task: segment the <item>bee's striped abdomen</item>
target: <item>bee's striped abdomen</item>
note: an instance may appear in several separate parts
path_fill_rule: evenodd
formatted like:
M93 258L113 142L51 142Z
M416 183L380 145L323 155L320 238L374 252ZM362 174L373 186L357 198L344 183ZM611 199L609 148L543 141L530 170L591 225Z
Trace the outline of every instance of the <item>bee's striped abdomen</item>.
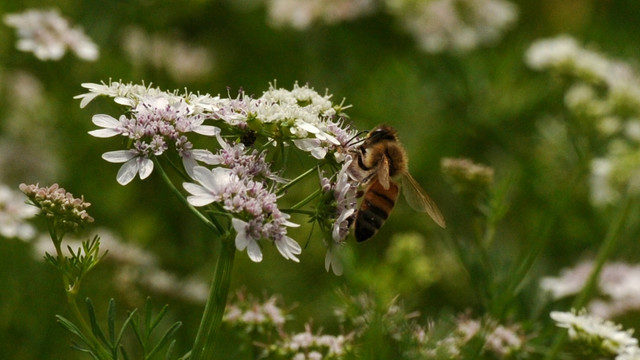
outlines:
M389 189L385 189L376 178L369 186L364 193L364 198L357 213L355 223L355 236L357 241L361 242L370 238L381 228L394 206L398 196L398 186L395 182L389 181Z

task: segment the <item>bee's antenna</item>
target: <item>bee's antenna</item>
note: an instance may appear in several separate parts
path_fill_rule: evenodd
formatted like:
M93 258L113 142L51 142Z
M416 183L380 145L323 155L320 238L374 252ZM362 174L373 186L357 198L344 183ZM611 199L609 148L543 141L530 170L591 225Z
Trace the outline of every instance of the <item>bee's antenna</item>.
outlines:
M368 130L364 130L362 131L361 131L356 134L346 142L345 146L348 146L356 144L356 143L364 141L364 139L359 139L357 138L364 134L369 132ZM354 140L358 140L356 141L354 143Z

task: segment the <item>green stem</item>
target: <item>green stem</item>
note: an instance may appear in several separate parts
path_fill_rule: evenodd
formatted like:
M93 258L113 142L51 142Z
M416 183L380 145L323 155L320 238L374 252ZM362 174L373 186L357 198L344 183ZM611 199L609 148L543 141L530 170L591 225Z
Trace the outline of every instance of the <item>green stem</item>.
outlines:
M48 224L50 236L53 242L58 260L58 265L62 275L62 279L68 305L76 321L79 325L81 331L92 344L93 348L99 352L95 355L100 359L111 359L111 354L104 349L101 345L83 316L76 302L76 297L79 290L78 279L69 279L68 275L65 272L67 257L63 254L61 245L62 245L63 234L58 235L55 224L50 222ZM76 281L72 287L71 285L72 281Z
M294 185L305 177L310 174L315 170L316 170L316 167L312 167L285 185L280 188L277 192L276 195L280 195L284 193L288 188Z
M298 203L292 206L289 210L290 211L299 209L311 201L315 198L321 193L321 189L318 189L309 195Z
M219 235L224 234L221 225L215 222L208 218L199 211L189 203L184 195L175 187L173 183L164 170L158 159L154 158L154 163L156 167L160 173L163 179L168 186L171 190L186 207L199 219L208 227Z
M618 244L623 226L628 215L632 201L632 196L626 194L622 204L616 217L609 228L596 257L594 267L585 285L572 304L572 308L578 310L584 307L596 289L600 274L605 264L612 254ZM550 351L544 359L555 359L557 354L567 338L566 331L559 331Z
M620 238L620 233L622 229L629 212L630 206L632 202L632 196L626 196L623 204L607 233L605 238L599 250L596 258L594 267L588 279L586 284L578 296L574 301L573 308L578 309L584 307L596 288L600 273L605 264L612 254L616 247Z
M233 241L230 237L222 238L220 252L211 286L209 295L191 354L190 360L211 359L213 355L213 351L216 339L221 327L222 319L226 305L228 292L230 286L233 263L236 249Z

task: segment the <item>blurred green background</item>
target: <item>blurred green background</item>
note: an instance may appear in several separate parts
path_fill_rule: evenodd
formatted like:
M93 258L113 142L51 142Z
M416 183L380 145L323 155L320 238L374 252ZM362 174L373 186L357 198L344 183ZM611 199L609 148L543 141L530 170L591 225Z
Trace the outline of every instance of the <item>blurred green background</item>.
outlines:
M101 153L121 148L119 141L95 139L86 133L95 128L90 119L96 113L121 114L113 103L100 98L82 110L74 96L85 92L80 83L118 80L197 92L235 96L239 88L258 97L275 78L279 87L291 88L295 82L308 83L322 94L327 88L337 103L344 97L353 126L363 131L383 122L396 128L410 155L412 173L439 205L449 224L445 232L401 201L385 226L371 242L347 244L345 274L339 278L324 270L324 247L318 233L313 234L299 264L284 260L272 249L267 249L262 264L251 263L245 253L237 253L231 291L242 288L257 296L278 294L294 308L292 326L302 331L302 324L309 320L329 333L339 330L332 311L337 303L336 288L351 292L374 291L386 303L398 294L408 307L428 317L479 308L466 274L451 253L450 238L465 239L474 232L473 211L451 188L440 171L441 157L466 157L495 168L497 184L512 179L507 194L509 211L498 227L491 260L497 270L507 267L531 242L548 241L549 245L535 264L532 276L555 274L593 252L605 234L610 218L609 210L596 210L590 205L586 177L577 182L565 181L581 169L548 166L539 141L539 119L563 112L563 85L548 75L532 71L524 63L524 51L537 39L567 33L609 55L635 63L640 59L640 1L552 0L512 1L519 9L518 21L496 43L467 52L431 54L420 50L412 37L399 24L399 20L383 11L336 24L316 24L304 30L270 26L265 6L255 1L103 1L59 0L55 5L65 17L83 28L101 50L97 62L85 62L68 53L61 61L40 61L31 54L15 50L16 32L5 25L0 26L0 180L15 190L20 182L48 185L55 182L92 203L89 211L96 221L88 236L105 227L125 242L135 244L156 255L162 268L179 276L196 276L207 282L213 269L216 242L165 188L156 173L143 182L137 179L123 188L114 181L118 166L101 160ZM1 239L0 250L0 359L68 359L85 358L70 348L70 335L55 322L54 314L68 315L61 283L52 268L35 255L30 244L16 239ZM142 286L123 290L114 274L118 265L106 262L89 275L84 290L104 316L109 296L117 299L120 313L142 305L148 293L157 307L170 303L169 320L185 322L178 336L179 349L188 349L204 307L171 294L157 294ZM125 37L133 31L164 37L199 47L205 55L201 74L176 76L164 64L127 55ZM515 310L525 317L538 311L537 281L529 281ZM53 6L47 1L5 1L0 4L0 14ZM392 248L408 236L424 246L420 251ZM27 81L38 95L25 99L16 91L16 83ZM624 251L627 261L638 261L638 244L630 244ZM303 245L308 237L309 226L290 232ZM220 342L233 351L233 338ZM628 237L637 237L640 227L634 227ZM570 194L567 207L560 199Z

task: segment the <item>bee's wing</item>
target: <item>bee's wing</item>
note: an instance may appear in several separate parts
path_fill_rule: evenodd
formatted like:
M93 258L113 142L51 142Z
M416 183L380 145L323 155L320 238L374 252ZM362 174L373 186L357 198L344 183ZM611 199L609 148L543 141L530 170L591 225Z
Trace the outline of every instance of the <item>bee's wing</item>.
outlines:
M377 178L378 180L385 190L388 190L390 185L389 184L389 164L387 156L382 156L378 167L376 172L377 174Z
M445 228L446 224L442 214L435 203L426 193L416 181L409 173L405 173L402 177L403 194L408 203L414 210L427 213L440 227Z

